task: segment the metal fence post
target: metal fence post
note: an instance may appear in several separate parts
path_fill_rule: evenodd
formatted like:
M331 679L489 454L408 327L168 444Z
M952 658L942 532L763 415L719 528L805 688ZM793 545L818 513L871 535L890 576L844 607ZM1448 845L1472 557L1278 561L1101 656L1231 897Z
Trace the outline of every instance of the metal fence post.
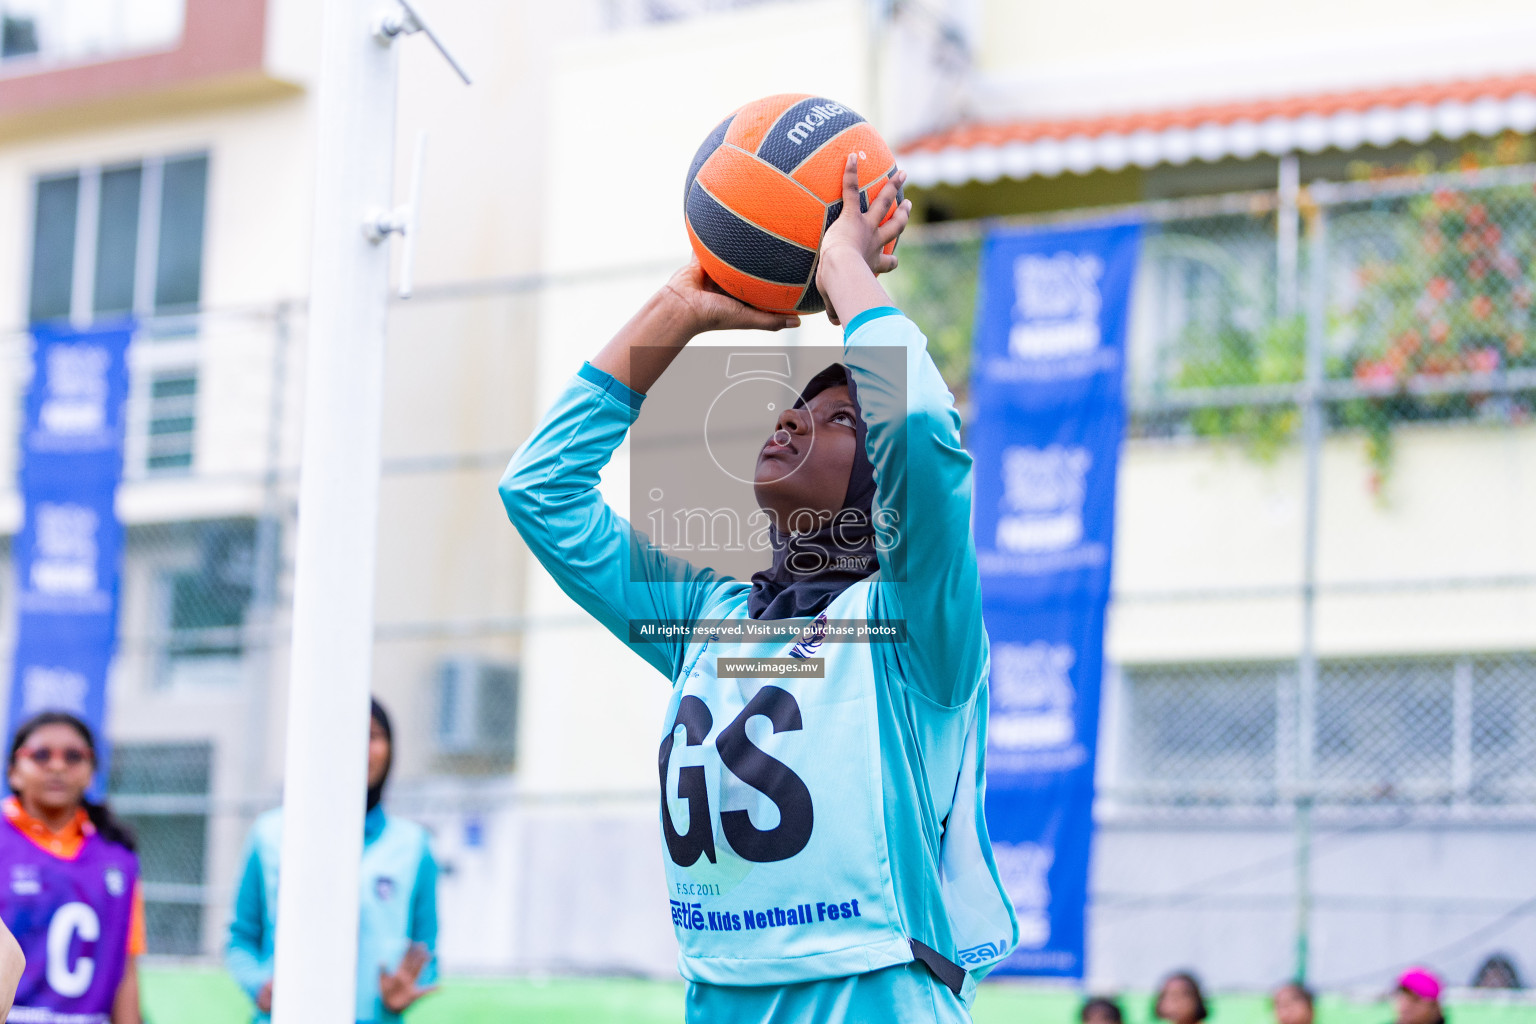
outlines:
M267 774L269 707L277 641L279 589L282 557L282 455L284 416L286 411L287 365L292 328L293 305L285 300L274 308L272 322L272 355L270 369L265 466L262 482L262 505L256 525L252 563L251 598L247 632L251 656L249 721L246 772L248 791L240 795L245 799L255 795L250 790L261 785Z
M1285 319L1297 313L1299 280L1299 190L1300 182L1298 158L1293 153L1280 158L1278 169L1278 195L1276 231L1277 250L1276 305L1278 318Z
M1328 278L1327 225L1326 207L1314 204L1309 215L1309 285L1305 310L1306 328L1305 368L1302 395L1302 424L1304 455L1304 523L1301 578L1301 638L1297 667L1296 766L1294 783L1296 887L1295 979L1304 983L1308 972L1312 902L1311 879L1311 852L1318 671L1315 640L1317 578L1316 573L1321 449L1324 435L1322 393L1325 348Z

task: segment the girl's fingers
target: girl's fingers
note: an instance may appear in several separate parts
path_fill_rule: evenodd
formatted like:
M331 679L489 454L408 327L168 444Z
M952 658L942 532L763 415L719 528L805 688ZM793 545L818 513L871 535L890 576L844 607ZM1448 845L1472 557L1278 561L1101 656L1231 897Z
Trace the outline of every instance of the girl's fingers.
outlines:
M893 254L881 254L877 259L876 263L875 274L881 274L888 273L896 269L899 263L898 257Z
M858 154L854 152L849 154L845 164L842 186L843 202L843 212L845 216L851 209L856 216L860 208L858 181Z
M895 211L885 223L880 225L876 232L876 238L881 248L898 238L908 224L910 218L911 204L910 200L905 200Z
M755 329L774 331L800 326L800 317L759 311L755 311L754 321L750 326Z
M875 224L879 224L897 203L898 187L893 180L888 180L871 203L869 214Z
M798 316L767 312L743 305L723 320L720 329L745 329L769 331L776 331L800 326L800 320Z

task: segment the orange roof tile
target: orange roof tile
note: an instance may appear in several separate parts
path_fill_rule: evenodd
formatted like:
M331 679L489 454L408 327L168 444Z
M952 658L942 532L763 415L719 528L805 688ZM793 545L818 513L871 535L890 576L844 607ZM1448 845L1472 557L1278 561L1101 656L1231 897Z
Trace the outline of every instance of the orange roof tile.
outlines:
M1536 94L1536 73L1412 86L1368 89L1263 100L1217 104L1070 119L1026 119L987 123L964 123L914 139L899 147L899 152L905 154L1032 142L1043 139L1091 138L1109 134L1128 135L1142 131L1156 132L1178 128L1191 129L1210 124L1259 123L1275 118L1324 117L1347 111L1362 112L1384 107L1433 106L1449 101L1469 103L1487 99L1501 100L1522 94Z

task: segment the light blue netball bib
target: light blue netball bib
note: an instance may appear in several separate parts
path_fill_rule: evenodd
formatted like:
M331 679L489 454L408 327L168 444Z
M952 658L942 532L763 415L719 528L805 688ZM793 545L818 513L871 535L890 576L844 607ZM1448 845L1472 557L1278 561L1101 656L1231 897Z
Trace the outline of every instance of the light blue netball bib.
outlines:
M680 970L690 980L723 984L780 984L861 973L912 960L910 945L898 922L882 814L881 760L870 649L866 643L822 641L816 634L827 619L865 620L870 583L849 586L794 643L753 644L712 642L694 645L670 704L658 760L663 786L662 817L669 897L681 951ZM721 658L794 658L821 664L822 677L719 678L716 669Z

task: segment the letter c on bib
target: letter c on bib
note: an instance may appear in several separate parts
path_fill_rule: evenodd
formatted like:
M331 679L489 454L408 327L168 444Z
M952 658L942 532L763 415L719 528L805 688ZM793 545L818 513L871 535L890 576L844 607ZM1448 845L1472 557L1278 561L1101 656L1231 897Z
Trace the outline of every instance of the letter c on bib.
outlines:
M54 914L49 925L47 937L47 983L52 990L61 996L73 998L83 995L93 980L95 963L91 957L81 955L72 966L69 962L70 945L77 934L82 941L95 942L100 936L100 923L97 914L89 905L77 901L63 904Z

